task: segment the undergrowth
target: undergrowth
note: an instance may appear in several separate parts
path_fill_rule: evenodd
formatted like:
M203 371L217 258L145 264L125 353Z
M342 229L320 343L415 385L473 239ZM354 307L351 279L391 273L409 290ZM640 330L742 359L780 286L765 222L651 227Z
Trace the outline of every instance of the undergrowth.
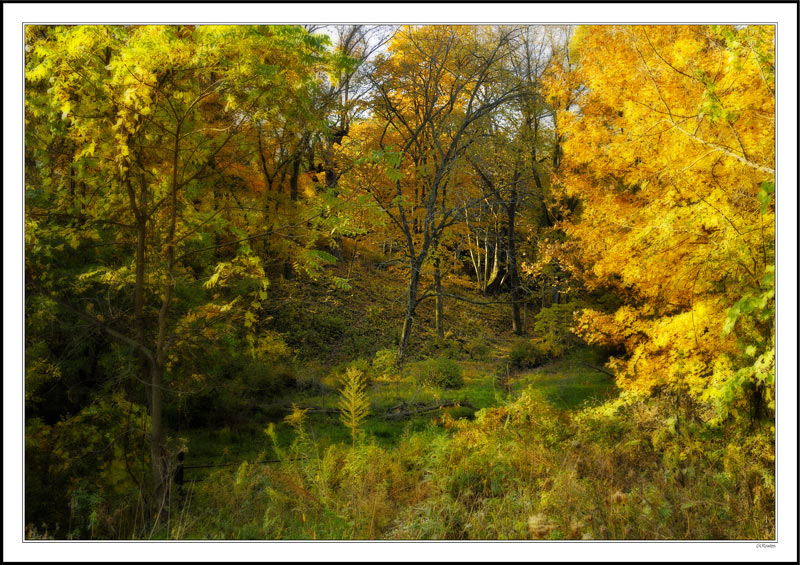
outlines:
M608 405L571 412L555 409L535 388L528 388L514 401L479 411L473 421L453 418L445 414L419 432L406 433L394 447L382 447L369 435L359 438L354 447L341 442L322 449L307 441L293 443L291 455L303 459L266 467L244 463L234 472L224 471L211 476L198 490L182 531L185 538L249 539L767 539L774 536L774 481L769 428L746 434L736 428L709 428L685 413L677 413L668 397L628 404L612 412Z

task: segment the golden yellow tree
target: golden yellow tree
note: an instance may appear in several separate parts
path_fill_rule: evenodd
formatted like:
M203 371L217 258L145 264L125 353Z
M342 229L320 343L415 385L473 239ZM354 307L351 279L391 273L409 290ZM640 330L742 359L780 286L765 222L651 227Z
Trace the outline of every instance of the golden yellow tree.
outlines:
M579 196L583 203L581 217L566 227L571 238L573 268L582 271L590 286L610 286L625 296L627 305L612 314L587 310L580 321L579 332L593 341L623 346L628 356L613 362L621 387L646 394L663 385L698 400L715 401L723 414L746 402L772 405L774 369L773 313L774 213L774 29L769 26L606 26L577 28L568 57L576 68L557 67L551 75L551 97L563 98L577 91L576 104L559 114L558 128L565 136L560 182L567 194Z

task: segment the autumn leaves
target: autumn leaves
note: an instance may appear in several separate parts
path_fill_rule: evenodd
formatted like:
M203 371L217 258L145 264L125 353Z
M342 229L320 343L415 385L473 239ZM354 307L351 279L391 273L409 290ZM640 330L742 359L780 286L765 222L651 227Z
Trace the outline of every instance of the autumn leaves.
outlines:
M577 104L576 111L562 114L560 124L566 134L562 187L583 199L585 209L580 219L567 226L568 234L581 244L574 248L590 284L611 286L627 297L629 305L612 315L587 311L578 327L589 341L613 342L624 347L628 356L616 364L622 385L647 392L660 385L688 391L694 399L717 403L720 415L728 410L717 401L744 403L746 384L730 366L772 353L772 330L770 282L774 259L774 192L767 191L774 179L774 63L773 28L766 26L612 26L583 28L576 33L572 47L577 64L568 71L562 69L556 91L573 91ZM738 341L730 336L729 310L741 297L759 294L762 320L743 321L737 327ZM772 383L770 360L761 359L761 368L748 378L762 383ZM736 394L722 393L735 380L741 388ZM743 344L755 347L743 360ZM759 394L771 395L766 384Z

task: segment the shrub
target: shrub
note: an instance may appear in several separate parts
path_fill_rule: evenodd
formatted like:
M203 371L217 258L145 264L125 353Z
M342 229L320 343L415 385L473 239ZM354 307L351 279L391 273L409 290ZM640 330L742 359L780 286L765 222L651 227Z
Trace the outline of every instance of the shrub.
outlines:
M471 340L467 341L463 344L463 351L473 360L486 360L490 357L491 349L486 343L476 339Z
M525 340L516 343L512 348L509 354L509 365L511 369L519 370L531 368L539 366L546 362L551 356L547 348L540 342L529 340Z
M309 391L317 393L322 393L327 392L328 387L322 382L326 372L326 369L319 361L313 360L302 365L302 369L297 371L295 377L297 389Z
M542 310L534 316L534 330L541 335L544 342L554 350L560 350L561 354L577 343L578 339L571 329L574 324L574 312L586 306L582 301L571 301L563 304L554 304Z
M338 389L347 381L347 372L353 370L361 373L366 384L370 384L375 374L371 362L361 357L347 362L339 363L332 368L329 373L320 379L321 384L325 387L332 389Z
M376 375L385 375L396 370L397 366L396 364L397 354L396 350L386 349L382 349L377 351L372 362L372 367Z
M414 380L419 384L425 384L447 388L458 388L464 385L463 372L462 368L455 360L440 357L427 359L416 363L411 367L411 373Z
M437 336L427 340L426 340L421 349L420 352L424 357L446 357L455 358L460 354L459 345L454 339L440 338Z
M343 379L343 386L340 392L341 396L338 404L340 411L340 419L343 424L350 429L354 447L356 442L357 437L361 431L361 424L370 411L369 401L366 394L366 383L363 372L351 366L347 370Z
M49 425L36 417L26 423L25 436L26 474L25 491L26 521L61 539L113 538L124 528L128 533L137 527L131 501L136 501L140 493L139 479L131 473L131 464L136 471L149 467L148 447L141 453L142 459L133 463L137 446L147 446L149 419L144 407L127 400L121 391L97 399L76 414Z
M350 362L347 366L347 370L353 369L361 372L368 380L372 373L372 368L371 364L367 359L363 358L357 358Z

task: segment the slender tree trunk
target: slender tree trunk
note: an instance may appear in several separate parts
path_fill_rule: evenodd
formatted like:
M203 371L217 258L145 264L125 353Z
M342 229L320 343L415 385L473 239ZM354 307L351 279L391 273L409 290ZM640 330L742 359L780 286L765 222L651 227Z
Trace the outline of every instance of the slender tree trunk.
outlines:
M436 311L435 318L438 338L444 338L443 315L443 297L441 277L440 259L437 255L434 262L434 276L436 295Z
M154 366L150 371L151 390L150 394L151 402L151 461L154 489L156 494L154 501L158 500L166 485L167 480L166 473L166 466L164 446L164 433L162 416L163 388L162 369Z
M151 396L151 460L156 500L169 482L166 476L166 457L164 441L165 436L162 417L163 379L163 368L165 364L168 346L167 341L167 322L175 283L174 278L175 239L178 212L177 205L179 150L181 123L179 122L176 128L172 159L172 168L170 208L170 221L166 237L164 257L167 270L163 289L162 302L158 317L158 328L155 366L150 370Z
M146 328L146 324L143 313L144 300L145 268L146 224L146 219L140 216L137 220L137 240L135 274L134 299L134 318L136 327L137 337L140 344L145 344ZM143 355L140 361L142 382L148 383L150 379L150 365L147 359ZM152 406L151 392L150 387L145 387L148 404Z
M483 280L481 286L481 291L486 292L488 287L489 273L489 262L490 253L488 231L488 227L485 234L484 247L484 251Z
M512 312L512 328L514 333L518 335L522 333L522 326L519 300L520 302L519 279L516 250L515 233L515 223L517 196L517 192L514 188L510 193L511 198L509 203L506 207L508 219L508 264L511 288Z
M298 201L299 190L298 185L299 187L300 163L300 157L298 154L293 160L292 174L290 178L290 199L294 202Z
M465 210L465 221L467 229L466 232L469 252L472 264L476 274L476 280L480 289L481 287L480 252L477 253L477 262L476 259L476 255L473 251L472 247L470 231L471 231L467 210ZM476 247L479 247L479 240L476 233Z
M134 189L129 179L126 179L131 206L134 211L136 222L136 242L134 300L134 322L138 343L143 346L146 342L146 321L144 317L144 303L147 226L147 187L143 173L140 182L139 201L137 205ZM145 383L145 390L151 421L151 467L155 492L154 502L162 485L161 455L163 442L163 430L161 420L162 401L161 396L161 381L154 359L142 354L140 361L141 380ZM176 182L177 166L177 150L173 162L173 188ZM175 206L173 194L173 211ZM159 333L163 332L159 326ZM176 147L178 138L176 134Z
M402 330L400 343L398 351L397 361L400 366L404 363L413 323L417 304L417 298L421 264L421 261L412 260L408 291L408 297L406 314Z
M272 186L272 179L269 173L265 157L263 148L261 132L260 127L257 131L258 141L258 145L259 161L263 178L265 185L265 192L271 192Z
M292 173L290 179L290 198L292 202L296 202L298 200L299 192L300 158L299 154L293 159L292 168ZM293 275L292 267L289 256L287 256L284 262L283 269L285 279L290 279ZM290 230L289 237L293 235Z
M476 258L473 252L470 239L468 234L468 239L469 251L472 264L476 274L476 280L480 289L481 287L481 279L480 260L480 256L478 253L478 259L476 263Z
M493 264L492 269L488 276L485 286L485 291L488 291L489 287L493 284L497 277L499 273L499 249L500 245L499 238L496 236L495 240ZM487 264L488 266L488 259Z

